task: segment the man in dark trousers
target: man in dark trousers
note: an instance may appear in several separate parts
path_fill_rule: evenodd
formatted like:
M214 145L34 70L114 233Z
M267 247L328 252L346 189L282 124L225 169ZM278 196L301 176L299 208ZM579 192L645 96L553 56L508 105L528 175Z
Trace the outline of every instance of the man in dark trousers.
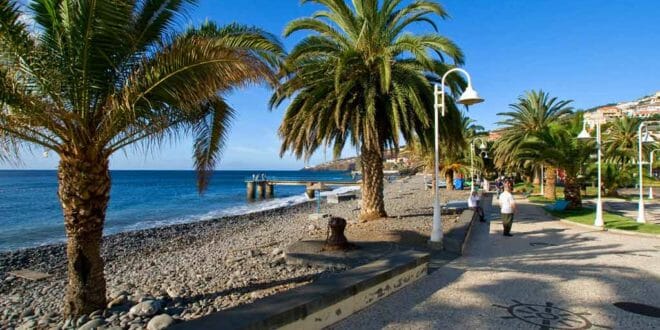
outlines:
M512 194L512 184L504 184L504 191L499 197L499 202L501 210L501 217L503 225L503 235L509 237L514 236L510 232L512 227L513 219L516 208L516 204Z

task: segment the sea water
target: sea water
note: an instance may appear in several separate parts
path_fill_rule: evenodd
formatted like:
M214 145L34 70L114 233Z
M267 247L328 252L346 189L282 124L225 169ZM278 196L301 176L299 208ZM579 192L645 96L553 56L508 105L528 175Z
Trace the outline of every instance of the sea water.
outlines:
M202 195L198 194L196 184L196 175L194 171L111 171L112 183L111 196L107 212L104 234L109 234L217 218L224 216L243 214L293 205L307 201L304 192L304 186L276 186L274 199L250 202L246 200L246 187L245 180L251 178L253 174L264 174L270 179L313 181L351 181L350 172L270 171L216 171L206 192ZM57 171L40 171L0 170L0 252L61 242L65 241L62 210L57 195ZM340 191L355 189L354 187L343 187Z

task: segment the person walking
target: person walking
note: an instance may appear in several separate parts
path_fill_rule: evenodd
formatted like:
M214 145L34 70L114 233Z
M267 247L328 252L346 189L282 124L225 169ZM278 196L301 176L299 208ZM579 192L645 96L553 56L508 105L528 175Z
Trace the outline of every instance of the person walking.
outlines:
M471 211L472 210L478 214L480 218L480 222L485 222L485 219L484 212L480 205L480 198L477 192L473 191L468 199L468 207Z
M510 233L512 225L515 211L516 211L516 204L512 194L511 195L512 188L512 184L504 184L504 192L501 193L499 197L499 202L501 210L501 217L503 225L503 235L507 237L514 236Z

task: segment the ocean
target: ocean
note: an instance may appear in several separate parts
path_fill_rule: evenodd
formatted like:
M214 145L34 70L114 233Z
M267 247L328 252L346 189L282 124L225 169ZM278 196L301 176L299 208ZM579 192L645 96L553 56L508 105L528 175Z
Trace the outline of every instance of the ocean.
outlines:
M194 171L111 171L112 183L111 196L106 217L104 235L181 223L186 223L277 208L301 203L307 200L303 186L276 186L274 199L250 202L246 200L245 180L257 173L263 173L269 178L278 179L314 181L351 181L350 172L270 171L216 171L206 192L200 196L196 188L196 176ZM53 170L0 170L0 252L56 243L65 241L65 236L62 212L57 195L57 173ZM352 187L345 187L338 190L356 189Z

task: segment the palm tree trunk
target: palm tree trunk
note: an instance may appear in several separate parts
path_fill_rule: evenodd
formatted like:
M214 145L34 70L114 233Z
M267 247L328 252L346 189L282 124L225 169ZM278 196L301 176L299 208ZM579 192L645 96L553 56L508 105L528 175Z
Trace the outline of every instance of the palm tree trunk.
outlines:
M448 170L445 172L446 190L454 190L454 187L453 170Z
M556 168L551 166L547 166L545 170L545 178L544 197L552 200L556 199Z
M540 168L534 168L533 173L533 185L540 185L541 181L541 179Z
M567 175L565 178L564 199L569 202L568 209L580 209L582 206L581 194L580 190L580 186L576 178L572 176Z
M361 153L360 157L361 161L363 174L362 179L362 203L360 216L360 220L364 222L377 219L382 218L387 216L384 205L383 187L383 159L381 149L372 150L364 146L361 149Z
M68 283L64 314L74 318L106 307L106 284L104 276L104 263L100 253L100 248L107 204L109 200L110 182L108 159L84 159L69 158L63 155L59 163L58 178L59 185L58 193L63 209L66 233L67 237Z

